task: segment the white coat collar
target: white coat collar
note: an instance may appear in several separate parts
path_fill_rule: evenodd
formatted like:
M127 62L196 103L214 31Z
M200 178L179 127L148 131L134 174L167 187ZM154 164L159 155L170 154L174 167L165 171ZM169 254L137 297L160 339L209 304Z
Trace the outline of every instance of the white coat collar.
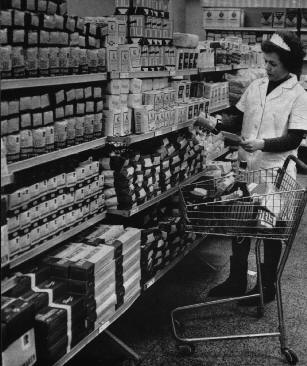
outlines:
M266 95L269 81L270 80L266 77L261 79L260 82L259 86L261 98L261 102L263 106L265 103L265 99L270 100L277 97L281 95L283 91L283 89L291 89L298 83L296 75L291 74L290 73L291 77L277 87L268 95Z

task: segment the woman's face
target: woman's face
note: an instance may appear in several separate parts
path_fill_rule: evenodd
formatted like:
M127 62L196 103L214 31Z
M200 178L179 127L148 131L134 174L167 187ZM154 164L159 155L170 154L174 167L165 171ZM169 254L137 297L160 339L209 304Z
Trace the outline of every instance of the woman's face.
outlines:
M273 52L274 53L264 53L265 66L268 77L270 81L278 81L286 77L289 73L285 68L281 62L277 53Z

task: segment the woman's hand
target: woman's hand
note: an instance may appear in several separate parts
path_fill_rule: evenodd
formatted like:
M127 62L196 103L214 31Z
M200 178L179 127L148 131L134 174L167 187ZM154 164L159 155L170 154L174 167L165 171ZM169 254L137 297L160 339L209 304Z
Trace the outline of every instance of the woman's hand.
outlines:
M242 146L242 148L248 152L254 152L258 150L262 150L264 147L264 140L262 139L250 139L246 140L242 140L242 143L241 141L240 146Z

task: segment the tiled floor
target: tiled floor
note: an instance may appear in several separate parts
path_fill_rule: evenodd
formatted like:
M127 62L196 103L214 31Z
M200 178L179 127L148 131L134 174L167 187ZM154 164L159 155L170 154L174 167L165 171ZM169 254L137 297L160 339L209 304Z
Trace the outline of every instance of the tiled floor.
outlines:
M268 338L200 343L196 345L196 350L193 355L183 357L178 354L171 332L170 323L170 311L175 307L205 300L207 291L211 286L227 277L229 265L228 259L230 251L229 241L213 241L196 250L141 297L128 312L114 324L110 328L113 332L140 354L142 358L140 366L251 366L275 366L288 364L280 352L279 338ZM298 366L307 366L307 209L306 209L284 272L282 282L285 322L289 345L297 354L299 358ZM218 306L188 316L184 315L187 332L195 336L261 332L277 331L278 326L276 304L274 302L266 305L264 317L259 319L255 316L255 309L238 307L235 303ZM96 361L92 360L90 365L118 365L115 361L104 361L96 354ZM251 253L249 269L255 269L253 252ZM99 340L92 344L92 349L96 350L98 354ZM307 186L307 176L300 178L302 183ZM250 284L255 281L255 276L249 276ZM203 262L210 261L210 267ZM85 353L88 357L90 352L94 352L89 350Z

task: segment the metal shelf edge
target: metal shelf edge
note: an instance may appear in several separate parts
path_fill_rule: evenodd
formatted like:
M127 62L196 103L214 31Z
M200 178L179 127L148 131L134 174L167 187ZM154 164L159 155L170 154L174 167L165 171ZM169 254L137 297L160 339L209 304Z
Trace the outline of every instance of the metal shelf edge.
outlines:
M93 73L91 74L83 74L67 75L59 76L41 77L31 78L9 79L5 79L1 81L1 90L8 90L26 88L39 87L57 85L69 84L104 81L107 80L107 73Z
M81 232L87 228L97 223L102 220L106 217L106 213L104 212L97 215L85 222L69 230L63 234L56 237L28 251L14 259L10 261L10 269L14 268L48 250L62 242L69 239L69 238L74 236Z
M140 292L139 291L136 295L115 312L113 316L107 321L103 323L98 327L91 333L78 343L70 352L65 355L52 366L61 366L65 364L66 363L79 352L89 343L100 334L102 333L101 328L101 327L105 330L110 325L114 322L130 308L133 304L139 297L140 296ZM104 328L104 324L105 325L107 326Z
M8 165L8 169L11 174L15 172L27 169L32 167L65 157L72 155L77 154L84 151L93 149L105 145L107 139L108 138L104 137L77 145L58 150L52 152L28 159L19 161Z

